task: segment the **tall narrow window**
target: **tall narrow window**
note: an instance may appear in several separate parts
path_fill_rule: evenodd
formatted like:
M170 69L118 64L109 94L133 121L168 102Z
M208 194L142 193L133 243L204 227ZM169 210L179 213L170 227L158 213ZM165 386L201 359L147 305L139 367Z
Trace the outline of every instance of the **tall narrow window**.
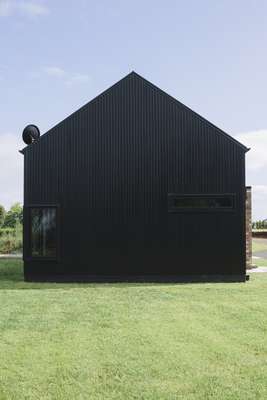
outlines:
M30 219L31 241L30 249L31 251L31 257L35 258L51 258L53 259L57 257L57 207L30 207Z

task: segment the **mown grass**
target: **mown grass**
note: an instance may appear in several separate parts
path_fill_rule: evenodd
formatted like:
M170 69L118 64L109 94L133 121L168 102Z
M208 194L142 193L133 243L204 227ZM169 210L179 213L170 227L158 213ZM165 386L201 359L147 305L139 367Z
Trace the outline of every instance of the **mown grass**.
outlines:
M258 240L254 238L252 242L252 249L253 253L254 253L262 251L267 251L267 240L262 239L258 239ZM258 267L265 266L267 267L267 259L261 258L254 258L253 256L252 264L258 266Z
M263 251L267 251L267 240L259 239L257 240L253 239L252 244L252 249L253 253L256 252Z
M162 400L187 399L245 400L267 398L267 274L254 274L248 283L208 284L44 284L26 283L22 281L21 262L1 260L0 267L0 400L77 399L114 399L118 400L145 399Z
M267 259L257 258L253 258L252 260L252 264L257 266L258 267L263 267L261 266L267 267Z

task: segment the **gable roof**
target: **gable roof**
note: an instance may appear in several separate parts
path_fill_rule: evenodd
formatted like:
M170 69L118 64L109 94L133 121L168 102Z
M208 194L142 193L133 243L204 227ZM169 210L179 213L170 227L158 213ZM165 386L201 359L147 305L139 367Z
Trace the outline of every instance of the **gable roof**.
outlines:
M194 116L207 124L215 130L218 134L222 135L231 141L238 146L245 152L251 150L245 146L234 138L222 130L200 115L164 91L155 85L138 74L134 71L131 72L110 87L81 107L77 110L72 113L67 117L61 121L42 135L36 144L40 142L44 136L51 134L53 129L70 118L75 114L81 111L87 107L112 90L116 86L120 84L123 81L132 77L139 79L146 83L150 87L157 90L160 94L166 97L171 101L175 103L180 107L182 107L194 114ZM31 149L33 144L30 144L19 151L24 154L26 150Z

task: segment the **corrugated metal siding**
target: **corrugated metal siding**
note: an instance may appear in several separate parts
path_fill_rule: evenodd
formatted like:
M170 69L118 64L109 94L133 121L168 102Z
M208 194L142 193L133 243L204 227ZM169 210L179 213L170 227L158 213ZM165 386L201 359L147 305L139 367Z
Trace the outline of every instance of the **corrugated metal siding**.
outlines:
M25 206L32 204L61 204L61 262L57 264L25 262L26 272L59 273L140 274L144 273L185 274L235 274L244 273L245 259L244 251L245 189L244 149L218 131L210 124L135 74L131 74L109 90L55 127L38 142L25 151ZM202 213L168 214L167 193L236 193L236 206L235 213Z

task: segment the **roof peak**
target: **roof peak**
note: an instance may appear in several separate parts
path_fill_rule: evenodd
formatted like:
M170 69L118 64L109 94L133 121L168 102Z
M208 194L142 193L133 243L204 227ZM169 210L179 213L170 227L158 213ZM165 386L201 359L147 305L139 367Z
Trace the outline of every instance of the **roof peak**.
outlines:
M183 107L194 114L198 118L205 122L217 130L221 134L226 137L233 142L238 145L246 152L250 149L248 148L231 136L225 132L193 110L189 107L185 105L178 100L174 97L163 90L133 70L130 72L101 93L81 107L77 110L72 113L67 117L61 121L42 135L40 139L44 136L48 134L50 131L77 112L81 111L83 109L96 100L101 96L107 93L124 80L133 76L144 82L152 88L167 97L178 105ZM31 148L31 144L19 151L24 154L24 151L29 148Z

